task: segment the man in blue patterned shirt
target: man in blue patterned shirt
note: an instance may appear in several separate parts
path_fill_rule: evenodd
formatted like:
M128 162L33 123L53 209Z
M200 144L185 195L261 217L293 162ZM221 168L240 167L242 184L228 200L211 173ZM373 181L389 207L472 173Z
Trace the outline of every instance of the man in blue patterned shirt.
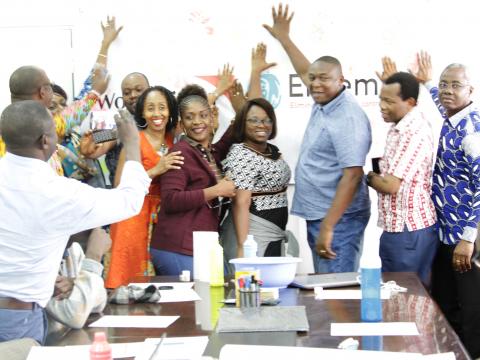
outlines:
M417 78L427 86L444 120L440 136L433 178L432 194L438 218L438 232L441 243L432 267L432 295L463 342L473 358L480 357L480 270L471 264L475 241L477 237L477 225L480 220L480 111L471 100L472 88L467 69L463 64L452 64L446 67L441 74L438 88L430 83L432 70L430 56L423 52L418 55L418 67Z

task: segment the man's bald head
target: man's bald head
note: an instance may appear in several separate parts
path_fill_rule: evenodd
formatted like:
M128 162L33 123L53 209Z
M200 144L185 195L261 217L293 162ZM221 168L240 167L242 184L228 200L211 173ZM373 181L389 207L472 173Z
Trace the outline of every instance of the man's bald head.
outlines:
M27 100L36 100L41 102L48 107L51 105L52 95L52 90L50 81L44 70L34 66L22 66L14 71L10 77L9 84L12 102Z
M129 74L122 80L121 87L123 100L125 105L127 109L131 114L135 114L136 103L138 98L149 86L149 82L147 78L143 73L138 72L134 72Z
M446 72L452 70L458 70L458 72L463 73L463 76L466 81L470 81L470 72L467 66L463 64L459 63L451 63L443 70L441 76Z
M132 80L133 79L140 81L148 87L149 87L149 81L146 75L140 72L134 72L127 74L123 79L121 85L122 87L124 83Z
M471 96L473 92L473 87L470 82L469 71L465 65L457 63L453 63L446 67L441 74L438 85L439 93L439 99L449 118L466 107L471 103Z
M6 107L2 113L0 119L0 133L4 141L9 152L23 156L39 158L46 160L51 156L55 148L56 140L55 126L51 115L45 106L36 100L17 101ZM37 155L45 155L40 157Z

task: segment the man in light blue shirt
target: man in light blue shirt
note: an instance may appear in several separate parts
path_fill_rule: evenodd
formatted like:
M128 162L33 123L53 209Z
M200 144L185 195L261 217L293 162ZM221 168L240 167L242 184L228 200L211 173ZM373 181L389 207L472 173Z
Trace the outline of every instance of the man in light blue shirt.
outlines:
M277 11L273 9L273 26L264 25L271 35L278 40L287 53L296 71L309 89L315 102L304 137L295 174L295 193L291 212L307 220L308 241L311 248L316 272L337 272L356 271L364 232L370 216L370 203L367 186L362 168L371 144L371 130L368 118L355 99L345 88L341 65L335 57L323 56L311 64L289 37L290 22L293 16L288 14L288 5L284 9L281 4Z

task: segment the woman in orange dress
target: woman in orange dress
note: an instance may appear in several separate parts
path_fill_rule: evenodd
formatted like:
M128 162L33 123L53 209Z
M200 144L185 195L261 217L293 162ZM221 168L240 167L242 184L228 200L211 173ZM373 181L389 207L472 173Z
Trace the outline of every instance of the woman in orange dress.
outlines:
M110 266L105 285L108 288L116 288L122 285L127 285L133 276L155 275L151 264L149 249L152 227L160 206L160 186L159 177L171 169L179 169L183 162L183 158L179 152L168 153L169 148L173 145L173 132L176 126L178 118L177 104L174 95L166 88L158 86L148 88L137 100L135 117L137 122L144 130L140 131L140 147L142 163L152 181L149 192L146 196L141 212L136 216L112 225L111 230L112 245ZM122 149L115 177L115 187L119 183L126 155Z

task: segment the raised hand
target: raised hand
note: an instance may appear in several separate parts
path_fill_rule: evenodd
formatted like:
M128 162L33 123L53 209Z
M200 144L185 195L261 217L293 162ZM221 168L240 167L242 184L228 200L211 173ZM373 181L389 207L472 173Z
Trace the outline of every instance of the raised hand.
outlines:
M219 70L218 75L219 80L216 89L216 93L217 97L221 96L222 94L233 86L235 79L233 75L233 73L234 67L229 65L228 63L224 65L222 70Z
M418 68L416 72L409 68L409 72L416 77L419 82L424 84L432 79L432 70L431 57L426 51L422 50L417 55L417 66Z
M243 88L240 82L236 80L233 86L229 89L229 93L232 106L234 109L236 113L238 113L245 103L247 99L244 94Z
M294 13L288 14L289 10L288 5L285 6L285 9L283 9L283 5L280 3L276 12L275 7L272 7L273 27L263 23L263 27L275 38L281 42L283 40L289 37L290 23L293 17Z
M103 33L103 38L102 45L106 46L108 48L111 44L117 37L120 32L123 28L123 26L122 26L117 29L116 28L115 21L115 17L109 18L111 17L107 16L107 21L105 25L101 21L101 26Z
M382 59L383 73L378 73L380 72L376 71L376 74L381 81L384 82L392 75L398 72L396 66L395 62L392 59L388 57L383 57Z
M267 47L264 43L260 43L255 46L257 47L252 49L251 64L252 68L252 72L260 73L274 66L276 66L276 62L268 63L266 61L266 57Z
M139 147L139 135L137 127L135 122L129 114L127 110L120 110L118 115L115 115L114 117L117 128L118 137L121 143L126 147L131 147L133 151L136 148L138 151L138 155L140 154Z

